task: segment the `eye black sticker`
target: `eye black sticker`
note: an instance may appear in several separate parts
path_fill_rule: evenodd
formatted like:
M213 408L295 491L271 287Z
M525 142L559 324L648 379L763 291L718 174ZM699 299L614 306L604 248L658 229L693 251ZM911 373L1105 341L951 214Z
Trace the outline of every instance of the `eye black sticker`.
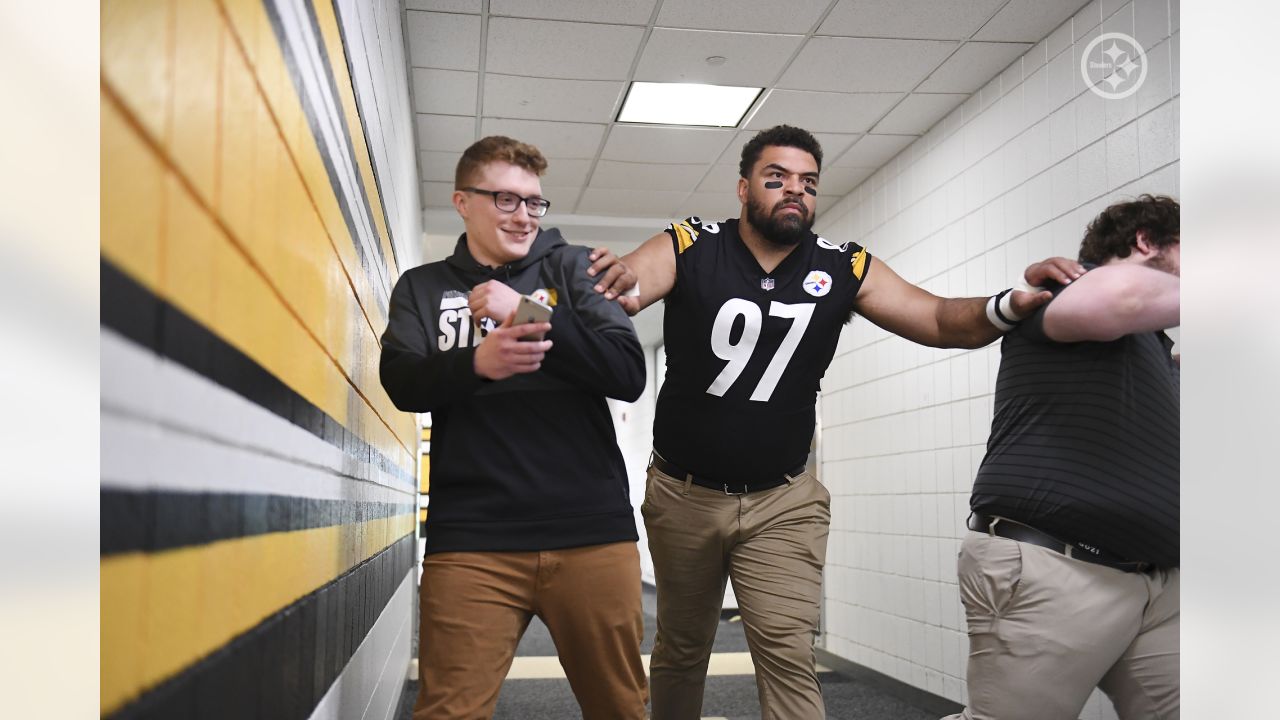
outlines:
M817 188L810 186L805 186L804 191L812 196L817 196Z
M784 184L780 181L770 181L763 184L766 189L780 189Z

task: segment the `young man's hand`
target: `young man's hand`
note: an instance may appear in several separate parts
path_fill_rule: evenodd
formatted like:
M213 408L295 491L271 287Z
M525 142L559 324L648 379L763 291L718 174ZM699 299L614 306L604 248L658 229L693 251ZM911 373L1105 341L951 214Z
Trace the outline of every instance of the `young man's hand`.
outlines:
M477 324L484 318L489 318L497 322L509 317L516 311L520 298L520 294L510 287L496 280L489 280L474 287L471 291L468 298L468 305L473 319Z
M543 339L525 340L529 337L542 338L551 328L551 323L532 323L513 325L514 309L506 317L502 325L489 332L477 348L474 357L474 369L477 375L492 380L502 380L514 375L534 372L539 369L547 351L552 348L552 341Z

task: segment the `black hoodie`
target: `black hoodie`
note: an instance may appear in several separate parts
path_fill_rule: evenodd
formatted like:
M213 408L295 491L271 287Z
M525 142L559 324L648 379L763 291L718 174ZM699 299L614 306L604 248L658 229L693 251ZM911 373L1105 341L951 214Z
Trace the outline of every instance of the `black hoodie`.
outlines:
M540 230L526 258L495 270L475 262L462 235L451 258L410 269L398 281L391 297L388 326L383 336L380 370L382 384L396 406L406 412L432 412L432 432L427 553L454 551L535 551L637 540L626 473L605 397L634 402L646 386L643 354L632 325L619 305L596 293L587 273L589 249L566 244L557 229ZM476 337L466 299L472 287L494 278L525 295L542 290L555 303L548 339L554 341L539 370L494 382L480 377L473 371Z

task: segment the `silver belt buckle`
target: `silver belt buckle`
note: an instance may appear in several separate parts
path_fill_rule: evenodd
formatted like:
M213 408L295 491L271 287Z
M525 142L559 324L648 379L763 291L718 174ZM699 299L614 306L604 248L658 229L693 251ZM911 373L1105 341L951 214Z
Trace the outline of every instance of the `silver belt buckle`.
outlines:
M730 496L743 495L748 494L749 490L745 484L743 485L743 489L741 492L737 492L730 490L730 485L724 482L723 489L725 494Z

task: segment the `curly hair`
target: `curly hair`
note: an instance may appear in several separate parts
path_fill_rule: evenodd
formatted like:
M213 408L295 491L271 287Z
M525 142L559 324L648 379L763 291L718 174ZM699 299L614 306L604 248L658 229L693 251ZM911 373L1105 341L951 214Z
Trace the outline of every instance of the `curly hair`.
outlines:
M1134 201L1119 203L1109 206L1090 223L1080 247L1078 261L1102 265L1114 258L1127 258L1136 246L1138 230L1146 230L1146 242L1159 249L1180 243L1180 204L1169 196L1144 194Z
M805 151L812 155L817 165L821 168L823 156L820 144L812 134L803 129L787 125L778 125L758 133L743 147L739 169L741 178L749 178L751 170L759 159L764 148L770 146L792 147Z
M547 168L547 161L536 147L504 136L488 136L474 143L466 149L458 162L455 173L455 190L459 190L471 184L475 175L486 165L496 162L505 162L541 176Z

